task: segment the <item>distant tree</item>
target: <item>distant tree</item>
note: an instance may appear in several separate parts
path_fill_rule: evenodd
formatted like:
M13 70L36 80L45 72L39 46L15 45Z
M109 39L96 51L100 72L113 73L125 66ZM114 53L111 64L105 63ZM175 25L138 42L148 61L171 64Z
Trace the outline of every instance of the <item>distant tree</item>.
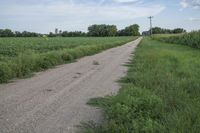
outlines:
M140 35L139 30L139 25L135 24L131 25L127 27L124 29L118 31L117 35L120 36L139 36Z
M66 31L63 31L61 35L63 37L81 37L86 36L86 33L79 31L74 31L70 32Z
M155 34L159 34L163 33L163 29L159 27L156 27L152 28L152 33Z
M109 26L107 28L107 35L110 36L116 36L117 34L117 26L113 25Z
M98 25L94 24L96 25L92 25L88 27L88 35L91 36L103 37L108 36L113 36L117 35L117 27L114 25L106 25L104 24Z
M63 37L68 37L68 31L63 31L62 34Z
M59 35L63 34L62 33L62 30L59 30Z
M52 32L51 31L48 35L48 37L55 37L56 35Z
M58 28L55 28L55 33L57 36L58 32Z
M15 31L15 37L22 37L22 36L21 32L17 31Z
M123 30L119 30L117 33L118 36L128 36L128 33L124 30L126 29L121 29Z
M127 35L132 36L139 36L140 35L139 30L139 25L138 24L134 24L132 25L131 25L125 28L125 31Z
M24 31L22 32L16 31L14 32L9 29L0 29L0 37L37 37L41 36L41 34L33 32Z
M154 27L153 29L152 27L153 34L166 34L179 33L183 33L187 31L182 28L177 28L172 30L170 29L166 29L158 27Z
M173 33L183 33L187 31L182 28L177 28L173 30Z
M39 37L40 35L40 34L33 32L23 31L21 34L22 37Z
M9 29L0 29L0 37L14 37L16 35Z

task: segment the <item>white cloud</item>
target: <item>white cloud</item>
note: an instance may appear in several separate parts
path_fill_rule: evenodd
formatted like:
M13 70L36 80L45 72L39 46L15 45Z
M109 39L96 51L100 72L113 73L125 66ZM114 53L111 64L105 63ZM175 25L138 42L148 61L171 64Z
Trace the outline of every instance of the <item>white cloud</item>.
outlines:
M113 1L123 3L128 2L136 2L140 0L115 0Z
M200 18L189 18L190 21L200 21Z
M181 1L180 3L183 8L187 8L188 7L188 3L184 1Z
M50 31L46 29L52 29L56 27L68 30L85 30L86 27L91 24L100 23L114 24L117 23L124 23L128 21L132 21L136 18L146 17L152 15L156 15L163 11L165 7L161 5L154 5L132 4L131 5L127 4L113 4L115 3L107 4L100 4L106 1L104 0L99 0L99 3L79 3L76 1L70 0L64 1L60 0L55 2L51 2L45 5L43 4L28 5L28 4L24 5L18 4L19 5L0 6L0 17L5 22L3 23L11 22L15 23L16 27L19 27L20 24L22 28L23 27L27 27L31 29L36 29ZM136 2L136 0L123 0L127 2L134 1ZM117 0L118 2L123 1L121 0Z
M200 9L200 0L182 0L180 3L180 4L182 7L183 8L189 8L190 7L194 9Z
M165 7L160 5L159 5L141 6L143 5L138 6L130 5L132 6L126 5L111 5L113 6L107 5L99 6L98 4L94 5L86 4L74 4L71 2L53 2L53 3L46 5L25 5L27 6L19 5L15 5L6 7L1 7L1 10L0 15L13 16L13 15L18 16L39 16L37 17L44 16L56 16L77 17L84 17L84 19L90 19L92 18L99 19L118 20L135 18L140 17L145 17L151 15L156 15L165 9ZM124 0L125 1L137 1L135 0ZM118 1L122 1L122 0L118 0Z

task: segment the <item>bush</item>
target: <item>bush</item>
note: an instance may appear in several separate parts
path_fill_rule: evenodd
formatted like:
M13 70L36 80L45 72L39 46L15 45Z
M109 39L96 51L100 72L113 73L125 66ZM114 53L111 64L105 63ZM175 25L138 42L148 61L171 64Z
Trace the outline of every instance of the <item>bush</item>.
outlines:
M19 54L17 58L16 58L11 62L9 63L13 71L13 73L15 76L16 77L23 77L31 73L35 68L34 68L36 64L35 60L35 56L31 51L27 51L24 53Z
M88 104L98 106L104 108L106 115L107 120L105 122L102 126L103 127L98 128L98 132L103 133L103 132L108 133L124 133L141 132L148 133L161 132L163 129L162 125L160 122L160 118L161 120L163 113L162 108L163 110L163 103L161 99L150 91L135 87L134 88L131 84L127 84L129 85L124 86L121 90L117 96L109 97L108 97L104 99L99 98L95 99L91 99ZM96 130L95 128L92 130Z
M67 51L66 50L61 53L61 57L64 62L72 61L74 59L72 55Z
M10 78L12 74L12 72L9 66L5 63L0 62L0 83L7 82Z

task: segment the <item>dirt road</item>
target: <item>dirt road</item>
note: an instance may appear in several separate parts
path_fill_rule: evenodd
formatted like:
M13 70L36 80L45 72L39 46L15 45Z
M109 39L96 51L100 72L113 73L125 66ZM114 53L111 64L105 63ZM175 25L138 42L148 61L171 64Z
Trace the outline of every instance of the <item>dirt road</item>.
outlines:
M126 74L127 69L124 65L129 59L131 54L141 39L140 37L139 39L135 41L122 46L110 49L96 55L82 58L76 62L69 64L59 66L54 69L50 69L44 72L37 73L36 75L31 78L17 80L12 83L0 85L0 132L3 133L40 133L72 133L77 130L76 125L79 125L81 121L85 122L90 120L99 121L101 120L101 110L86 105L86 103L90 98L108 95L118 92L119 86L116 81Z

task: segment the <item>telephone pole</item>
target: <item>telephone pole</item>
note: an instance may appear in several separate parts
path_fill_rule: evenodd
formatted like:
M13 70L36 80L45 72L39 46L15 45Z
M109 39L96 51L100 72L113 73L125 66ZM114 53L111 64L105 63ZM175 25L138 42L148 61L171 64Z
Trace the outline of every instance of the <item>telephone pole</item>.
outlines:
M151 16L147 18L151 19L150 20L150 35L152 35L152 20L153 16Z

